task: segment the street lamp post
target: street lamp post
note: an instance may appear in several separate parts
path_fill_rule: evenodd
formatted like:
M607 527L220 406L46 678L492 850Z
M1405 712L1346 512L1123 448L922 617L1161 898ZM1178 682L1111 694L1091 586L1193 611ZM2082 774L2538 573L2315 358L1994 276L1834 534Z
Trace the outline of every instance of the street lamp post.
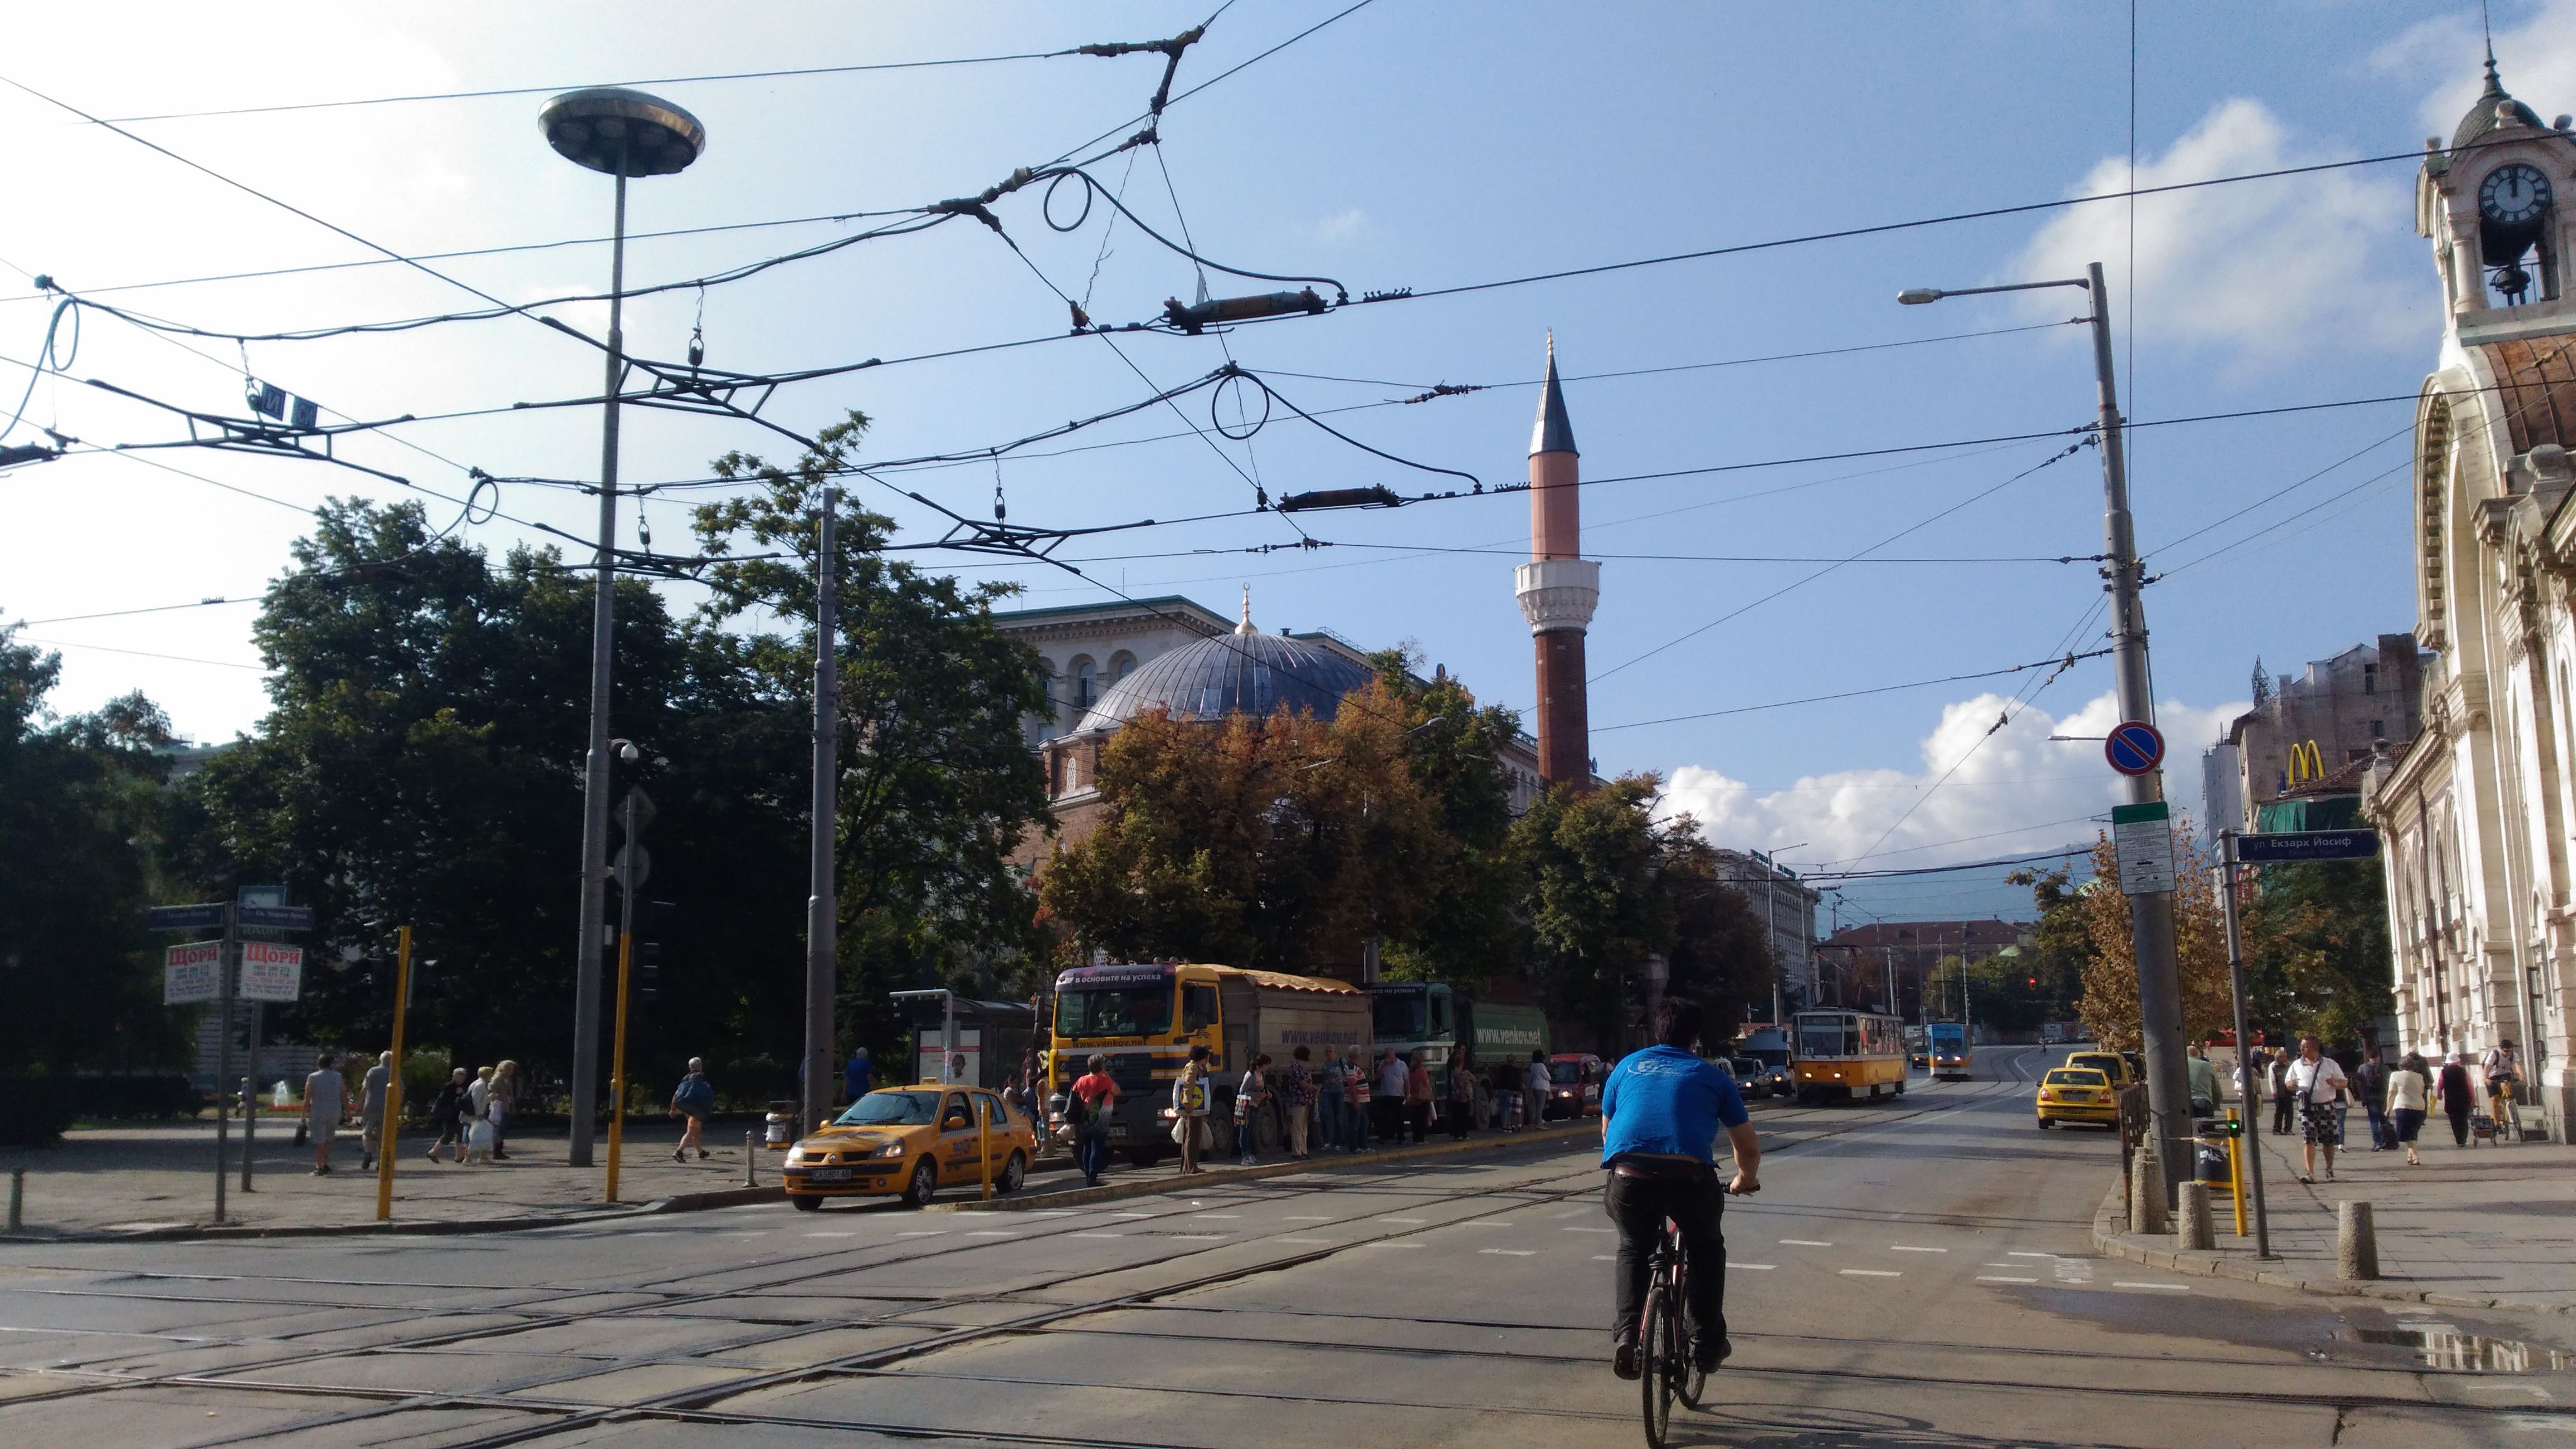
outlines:
M609 751L620 411L618 399L624 367L622 336L623 251L628 177L673 174L684 169L704 151L705 131L694 115L643 92L617 88L592 88L563 93L540 110L540 126L553 149L578 165L615 176L615 195L610 322L605 350L604 416L591 669L591 707L585 775L569 1157L572 1166L592 1165L595 1127L610 776Z
M2112 601L2111 635L2122 721L2154 723L2146 629L2140 597L2141 567L2136 552L2119 412L2116 401L2106 287L2100 263L2091 263L2085 277L1962 289L1910 289L1899 294L1901 304L1919 305L1955 296L2061 287L2080 287L2088 292L2098 399L2098 436L2104 476L2106 555L2102 570ZM2169 891L2130 895L2149 1104L2169 1194L2192 1170L2188 1078L2183 1039L2173 899ZM2163 801L2161 767L2126 778L2129 804Z

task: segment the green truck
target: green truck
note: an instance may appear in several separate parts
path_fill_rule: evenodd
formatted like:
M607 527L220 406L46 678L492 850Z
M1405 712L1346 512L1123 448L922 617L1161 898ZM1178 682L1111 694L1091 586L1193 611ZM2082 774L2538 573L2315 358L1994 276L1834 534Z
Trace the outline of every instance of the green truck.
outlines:
M1481 1077L1504 1058L1526 1065L1533 1052L1547 1053L1551 1040L1548 1020L1537 1007L1482 1001L1443 982L1380 982L1366 988L1371 997L1374 1047L1406 1057L1419 1050L1435 1078L1435 1111L1446 1112L1444 1071L1459 1045L1466 1045Z

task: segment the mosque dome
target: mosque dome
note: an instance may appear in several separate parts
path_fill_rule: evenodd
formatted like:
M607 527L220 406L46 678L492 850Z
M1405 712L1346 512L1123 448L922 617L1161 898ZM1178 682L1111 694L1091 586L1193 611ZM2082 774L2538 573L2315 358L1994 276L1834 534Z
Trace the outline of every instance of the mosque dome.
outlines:
M1111 685L1081 721L1078 733L1110 731L1137 715L1160 706L1174 719L1212 721L1234 712L1266 717L1283 705L1329 721L1344 695L1367 684L1372 671L1330 648L1283 635L1263 634L1251 628L1248 601L1243 624L1229 634L1198 640L1150 660Z

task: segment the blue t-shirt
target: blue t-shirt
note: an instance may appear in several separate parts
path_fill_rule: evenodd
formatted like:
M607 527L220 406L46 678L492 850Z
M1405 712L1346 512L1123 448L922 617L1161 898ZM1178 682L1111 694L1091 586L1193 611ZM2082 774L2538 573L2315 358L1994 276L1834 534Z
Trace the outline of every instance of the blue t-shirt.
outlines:
M1736 1084L1725 1070L1681 1048L1659 1045L1629 1055L1616 1065L1602 1091L1602 1105L1606 1126L1602 1160L1605 1167L1629 1153L1683 1156L1714 1164L1714 1142L1720 1130L1744 1124L1749 1117Z

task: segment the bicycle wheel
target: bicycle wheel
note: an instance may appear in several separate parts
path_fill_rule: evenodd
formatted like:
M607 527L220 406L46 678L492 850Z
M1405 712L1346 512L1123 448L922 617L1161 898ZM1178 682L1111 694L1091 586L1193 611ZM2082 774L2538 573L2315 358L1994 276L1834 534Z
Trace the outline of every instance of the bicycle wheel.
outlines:
M1691 1348L1692 1333L1677 1329L1675 1336L1680 1346L1677 1354L1675 1393L1684 1405L1694 1410L1701 1409L1707 1374L1697 1367ZM1676 1307L1676 1324L1688 1324L1689 1270L1686 1260L1674 1271L1671 1297Z
M1660 1263L1650 1286L1639 1345L1640 1377L1645 1434L1649 1449L1664 1449L1679 1373L1685 1367L1679 1345L1680 1334L1676 1305L1667 1292Z

